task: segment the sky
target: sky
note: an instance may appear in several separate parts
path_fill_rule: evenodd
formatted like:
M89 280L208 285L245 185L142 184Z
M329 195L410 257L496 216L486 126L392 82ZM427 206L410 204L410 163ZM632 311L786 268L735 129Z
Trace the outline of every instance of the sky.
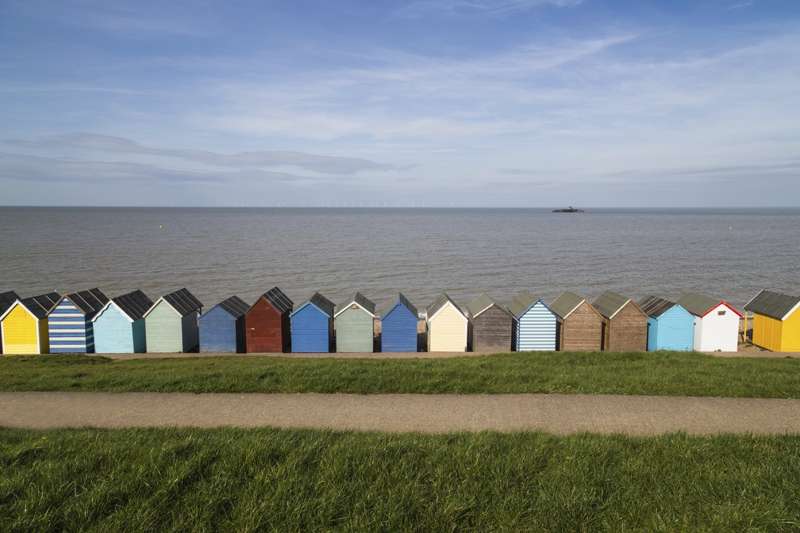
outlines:
M0 201L2 205L291 206L660 207L800 206L800 2L793 0L369 0L263 0L220 2L76 0L1 0L0 9Z

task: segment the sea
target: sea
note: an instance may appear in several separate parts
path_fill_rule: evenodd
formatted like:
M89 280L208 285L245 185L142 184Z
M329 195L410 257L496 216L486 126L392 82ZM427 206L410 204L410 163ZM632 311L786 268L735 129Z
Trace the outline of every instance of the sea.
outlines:
M209 307L234 294L250 302L276 284L298 304L317 291L341 304L357 290L384 308L401 292L423 309L443 290L462 305L484 292L501 302L508 302L518 290L527 289L549 301L563 291L575 291L592 299L608 289L637 299L651 294L674 299L684 291L700 291L742 306L763 287L800 294L800 209L588 209L583 213L554 213L547 209L370 208L132 208L1 207L0 212L0 291L15 290L23 297L51 291L65 293L97 286L111 297L140 288L152 298L185 286Z

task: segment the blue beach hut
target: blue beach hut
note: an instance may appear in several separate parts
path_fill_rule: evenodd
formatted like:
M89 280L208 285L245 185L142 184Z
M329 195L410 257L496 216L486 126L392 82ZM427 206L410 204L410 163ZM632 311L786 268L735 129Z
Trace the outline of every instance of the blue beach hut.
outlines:
M290 315L291 346L293 352L328 352L332 351L333 331L333 317L335 304L320 294L316 292L310 299L299 306Z
M512 300L509 309L514 316L514 350L519 351L556 351L557 318L544 301L527 291L523 291Z
M648 317L647 351L653 351L662 350L689 351L693 350L694 338L694 316L682 306L668 300L653 296L649 296L640 301L640 308Z
M401 292L392 306L382 314L381 327L381 351L386 352L418 352L418 330L419 314L417 309Z
M200 337L199 346L200 352L208 352L245 353L245 345L244 317L250 307L245 302L236 296L232 296L213 307L199 318Z
M93 317L93 325L95 348L95 353L146 353L146 338L144 314L153 304L152 300L139 289L113 298Z
M109 300L98 288L72 293L62 297L48 315L49 352L54 354L59 353L93 353L95 349L93 319Z

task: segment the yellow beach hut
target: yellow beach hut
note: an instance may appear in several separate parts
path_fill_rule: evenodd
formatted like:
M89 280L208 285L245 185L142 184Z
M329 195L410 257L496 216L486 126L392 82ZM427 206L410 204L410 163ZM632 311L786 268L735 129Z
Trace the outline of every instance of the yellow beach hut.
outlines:
M771 351L780 352L800 352L800 297L767 290L763 290L745 305L744 309L754 314L752 342L756 345Z
M464 312L447 294L443 293L428 307L426 312L427 336L427 346L429 352L465 352L467 348L469 320Z
M48 335L48 323L47 316L49 312L60 300L60 295L55 292L20 300L16 299L0 317L0 325L2 325L2 340L3 352L8 355L17 354L23 355L47 353L49 348Z

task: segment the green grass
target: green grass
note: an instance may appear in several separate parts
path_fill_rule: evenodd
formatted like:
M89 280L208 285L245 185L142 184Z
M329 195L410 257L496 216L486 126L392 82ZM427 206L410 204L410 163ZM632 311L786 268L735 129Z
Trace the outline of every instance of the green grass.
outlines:
M96 356L68 356L0 357L0 391L62 390L89 391L214 392L423 393L603 393L710 396L800 398L800 359L724 359L698 353L666 353L518 353L481 357L400 360L259 358L228 356L211 358L167 359L114 361Z
M225 429L221 430L0 430L0 522L2 531L121 530L148 531L242 531L261 530L294 531L339 530L384 531L528 530L535 531L702 531L795 531L800 529L800 437L690 437L678 434L655 438L584 435L561 437L538 433L501 434L489 433L433 436L307 431Z

